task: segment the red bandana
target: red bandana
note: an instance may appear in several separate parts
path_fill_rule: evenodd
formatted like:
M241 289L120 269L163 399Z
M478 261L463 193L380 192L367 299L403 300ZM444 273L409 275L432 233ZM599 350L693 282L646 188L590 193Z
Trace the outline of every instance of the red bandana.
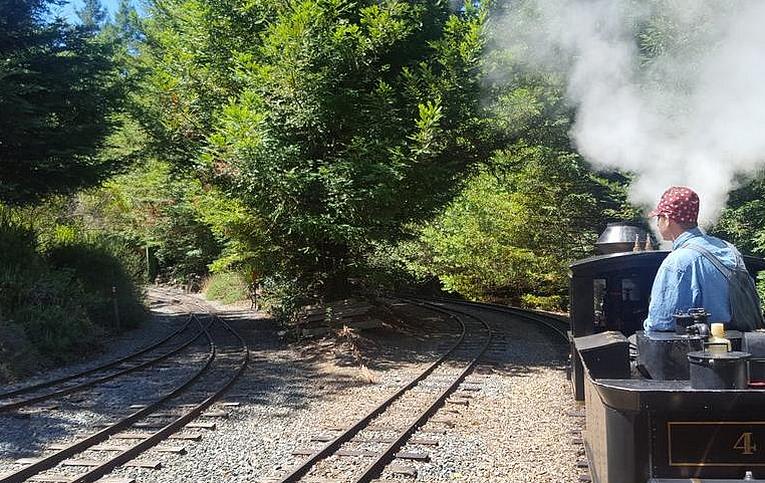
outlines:
M651 217L662 214L677 222L684 223L697 223L699 207L699 197L694 191L686 187L673 186L666 190L663 194L656 208L648 214Z

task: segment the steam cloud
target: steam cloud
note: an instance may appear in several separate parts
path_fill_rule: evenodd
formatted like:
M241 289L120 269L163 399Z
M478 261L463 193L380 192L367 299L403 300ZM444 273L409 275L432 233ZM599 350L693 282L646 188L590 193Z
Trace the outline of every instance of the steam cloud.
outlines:
M765 163L765 2L760 0L725 1L721 0L529 0L513 2L499 21L494 39L501 47L510 48L529 69L561 71L567 80L567 98L576 108L576 119L571 134L577 150L597 168L629 170L637 175L631 190L631 201L652 207L668 185L687 185L698 191L702 202L700 220L703 224L713 223L741 176L751 175ZM666 40L659 51L647 56L638 47L638 35L651 34L651 29L659 29Z

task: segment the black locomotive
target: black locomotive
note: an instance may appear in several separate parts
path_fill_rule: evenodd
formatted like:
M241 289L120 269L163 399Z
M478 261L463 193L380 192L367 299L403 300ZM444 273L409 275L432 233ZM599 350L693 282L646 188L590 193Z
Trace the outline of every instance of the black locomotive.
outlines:
M726 331L735 352L710 359L704 357L704 335L683 330L676 333L642 333L642 325L647 314L650 291L657 269L669 251L632 251L651 246L650 238L639 227L622 224L609 225L598 243L604 254L575 262L571 267L571 312L572 382L575 398L586 403L586 428L584 439L592 477L595 483L679 483L753 481L765 482L765 389L755 380L765 361L765 333ZM746 256L745 263L752 276L765 268L765 259ZM727 379L717 386L691 380L692 369L694 378L711 376ZM631 360L627 336L637 335L638 354Z

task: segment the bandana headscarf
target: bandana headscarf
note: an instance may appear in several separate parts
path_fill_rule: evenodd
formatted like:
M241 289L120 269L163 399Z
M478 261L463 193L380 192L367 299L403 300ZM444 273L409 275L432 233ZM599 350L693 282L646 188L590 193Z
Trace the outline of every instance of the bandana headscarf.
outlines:
M663 194L656 208L648 214L651 217L658 215L665 215L670 219L682 223L697 223L699 208L699 197L694 191L687 187L673 186L666 190Z

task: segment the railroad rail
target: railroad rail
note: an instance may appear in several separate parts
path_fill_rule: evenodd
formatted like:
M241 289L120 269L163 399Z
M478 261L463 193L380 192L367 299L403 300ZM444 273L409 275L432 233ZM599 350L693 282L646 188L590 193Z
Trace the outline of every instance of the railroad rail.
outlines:
M379 420L385 420L386 412L400 410L393 406L403 400L405 395L411 395L414 389L429 380L433 380L437 369L444 367L446 362L468 359L463 368L442 390L436 398L430 400L415 418L398 431L396 437L384 442L388 446L381 452L358 452L358 456L368 456L370 460L353 481L360 482L370 482L394 456L396 452L410 435L439 407L461 382L476 362L488 347L492 336L490 327L475 317L470 325L462 318L426 302L414 302L444 314L459 324L460 332L458 339L447 351L409 382L324 446L312 452L309 458L292 469L289 474L279 479L279 483L290 483L298 481L321 461L325 461L340 450L342 446L367 432L374 433L373 424ZM375 441L375 437L367 437L366 441Z
M167 336L151 344L146 347L125 356L95 367L84 370L73 374L58 378L44 381L34 384L21 387L4 393L0 393L0 401L10 399L27 393L49 388L54 388L66 382L82 378L89 375L107 370L134 360L143 355L158 348L188 329L192 322L192 319L189 313L186 321L183 325ZM9 409L4 409L4 405L0 405L0 412Z
M188 320L183 326L168 336L146 348L134 353L103 365L75 374L25 387L0 395L0 407L0 413L16 410L46 401L89 389L122 376L151 367L181 352L202 336L204 332L200 330L180 344L145 360L140 359L140 357L160 349L189 329L196 317L188 314ZM26 397L18 397L29 392L38 394ZM110 369L115 369L111 372L106 372Z
M447 298L419 298L419 300L430 301L436 301L450 304L490 310L500 313L510 314L539 324L549 329L558 336L567 344L569 341L569 322L568 317L560 315L556 315L534 310L526 309L491 303L481 302L474 302L457 299Z
M490 324L475 314L447 305L465 305L477 308L474 304L465 302L457 303L451 300L440 300L416 298L401 299L439 313L456 322L460 328L459 339L436 360L405 385L337 436L326 438L326 444L319 448L307 451L309 457L291 469L287 475L272 480L281 483L292 483L311 476L319 465L324 465L323 471L326 475L326 466L331 466L332 456L354 456L358 459L352 470L343 470L343 481L366 483L380 477L395 458L420 460L417 454L399 453L408 442L426 444L426 439L413 437L419 429L429 421L458 389L493 343L495 331ZM420 401L415 415L405 420L404 425L398 425L399 421L392 421L396 434L392 437L375 437L380 427L386 427L380 422L392 419L388 413L395 419L397 410L401 415L401 401L416 399L411 395L420 387L430 385L440 387L435 397L429 397L425 403ZM567 336L562 323L544 315L523 310L478 306L478 308L505 312L536 324L541 324L567 340ZM385 447L375 451L354 449L370 443L384 443ZM443 369L449 363L459 365L458 370L447 371ZM409 414L415 409L408 405L402 413ZM446 384L440 381L446 378L450 379Z
M245 369L249 360L249 350L243 338L214 312L205 317L191 316L207 341L207 353L202 364L180 383L157 399L144 404L131 406L132 412L92 434L74 443L55 448L53 453L39 458L19 461L25 466L15 472L0 476L0 483L15 483L30 479L40 481L65 481L69 483L83 483L95 481L108 474L117 467L125 464L172 435L202 414L238 379ZM55 474L60 465L88 468L85 472L73 477L69 474ZM136 433L136 429L156 429L149 433ZM113 446L102 444L113 440L120 442ZM100 459L104 453L111 455L104 459Z
M123 365L127 365L167 344L172 340L189 329L193 321L191 311L184 314L186 320L184 324L168 335L136 351L106 363L65 376L46 380L14 389L0 394L0 413L17 409L49 399L59 397L92 387L100 382L105 382L121 375L127 374L138 368L122 372L118 367ZM109 369L116 369L120 373L104 379L103 375L86 380L86 376L94 376ZM35 392L39 392L46 389L50 391L46 394L23 398L18 397L22 395ZM181 302L173 297L170 301ZM156 358L153 362L159 362ZM71 388L77 386L76 390Z

